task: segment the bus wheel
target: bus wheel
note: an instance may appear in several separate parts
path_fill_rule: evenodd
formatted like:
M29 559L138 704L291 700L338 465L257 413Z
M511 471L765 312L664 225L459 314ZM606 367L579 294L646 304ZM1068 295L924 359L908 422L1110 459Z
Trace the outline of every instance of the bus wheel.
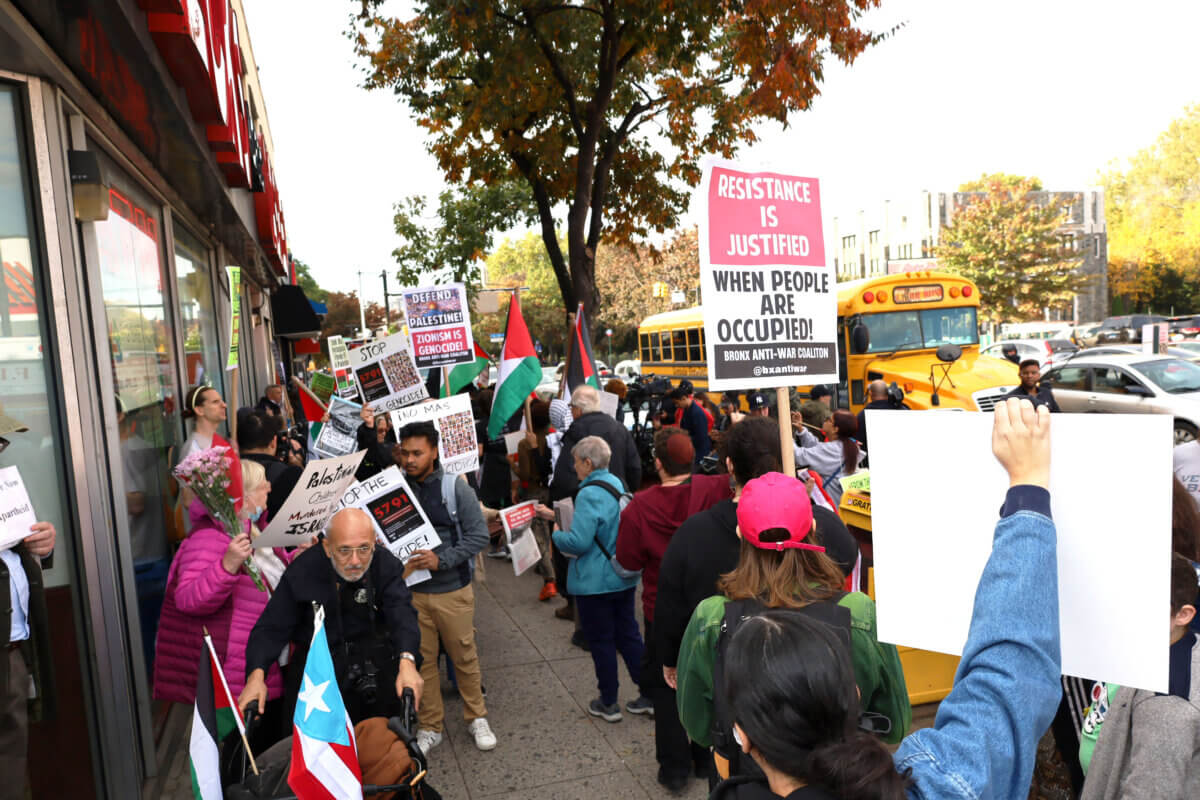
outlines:
M1176 420L1174 424L1174 444L1178 445L1194 441L1198 438L1198 430L1196 426L1190 423L1180 420Z

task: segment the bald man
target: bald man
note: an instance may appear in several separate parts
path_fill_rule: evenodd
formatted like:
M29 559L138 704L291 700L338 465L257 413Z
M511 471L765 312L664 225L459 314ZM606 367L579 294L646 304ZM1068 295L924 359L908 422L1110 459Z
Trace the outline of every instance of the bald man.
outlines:
M908 406L903 403L893 404L888 395L888 384L882 380L874 380L868 384L868 393L869 401L857 415L858 429L855 437L863 448L869 452L867 444L866 409L900 409L907 410Z
M405 688L412 688L419 705L423 684L419 671L420 634L411 594L405 582L404 566L388 549L377 545L375 527L370 517L362 509L344 509L333 516L325 540L297 555L289 565L249 637L246 652L247 683L237 703L244 712L253 702L260 713L265 710L267 697L266 674L290 642L298 648L288 672L282 721L290 721L313 632L315 602L324 607L326 632L343 700L354 724L370 716L392 716L399 713L399 697Z

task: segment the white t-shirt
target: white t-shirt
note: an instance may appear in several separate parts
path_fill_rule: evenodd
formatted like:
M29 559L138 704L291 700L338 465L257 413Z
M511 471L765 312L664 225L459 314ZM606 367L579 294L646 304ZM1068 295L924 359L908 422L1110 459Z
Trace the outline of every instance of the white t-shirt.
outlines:
M1176 476L1197 502L1200 503L1200 441L1193 441L1176 446L1173 451L1173 470Z

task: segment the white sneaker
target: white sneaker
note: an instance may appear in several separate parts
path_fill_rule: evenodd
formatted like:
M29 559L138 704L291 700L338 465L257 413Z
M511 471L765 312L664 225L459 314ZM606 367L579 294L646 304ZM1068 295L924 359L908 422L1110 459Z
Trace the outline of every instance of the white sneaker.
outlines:
M497 744L497 740L488 723L486 718L477 718L467 725L469 732L473 735L477 748L482 751L489 751L495 748Z
M427 755L430 750L440 744L443 740L443 733L425 729L419 729L417 733L416 744L423 754Z

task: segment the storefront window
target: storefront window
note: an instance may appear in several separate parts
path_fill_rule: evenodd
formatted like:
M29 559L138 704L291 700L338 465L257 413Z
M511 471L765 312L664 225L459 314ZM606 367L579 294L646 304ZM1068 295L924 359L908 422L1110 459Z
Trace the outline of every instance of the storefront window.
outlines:
M148 678L152 673L155 636L164 593L172 543L182 537L182 528L178 505L178 487L168 474L182 435L175 385L175 359L167 301L161 237L161 218L156 205L106 160L110 208L107 220L84 225L94 233L94 264L87 265L90 275L98 275L105 309L109 356L116 393L117 424L120 440L121 480L114 479L128 524L129 540L123 547L133 562L144 659Z
M180 334L184 340L184 382L186 386L205 384L214 386L225 395L223 362L219 343L217 318L212 289L213 284L207 250L196 238L177 225L174 230L176 276L182 325Z

